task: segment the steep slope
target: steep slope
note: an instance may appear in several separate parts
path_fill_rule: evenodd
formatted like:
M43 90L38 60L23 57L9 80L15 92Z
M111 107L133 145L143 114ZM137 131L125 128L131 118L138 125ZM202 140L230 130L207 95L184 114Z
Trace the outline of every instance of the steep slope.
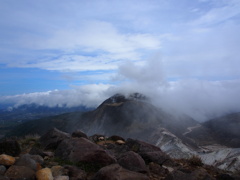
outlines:
M211 131L213 135L219 143L233 147L240 148L240 113L234 113L218 118L212 119L202 124L206 127Z

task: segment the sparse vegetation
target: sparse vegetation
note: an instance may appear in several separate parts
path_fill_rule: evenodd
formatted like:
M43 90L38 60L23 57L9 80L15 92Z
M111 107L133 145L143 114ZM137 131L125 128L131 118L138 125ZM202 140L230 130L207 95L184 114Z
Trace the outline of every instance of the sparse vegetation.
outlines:
M39 140L40 136L37 134L33 134L35 135L27 135L24 137L18 140L19 143L22 150L23 151L27 151L31 149L31 148L35 146L36 147L40 147L40 144L38 140Z
M202 166L203 164L203 163L200 157L199 157L195 155L193 156L192 157L188 159L188 162L191 164L189 165L196 166Z

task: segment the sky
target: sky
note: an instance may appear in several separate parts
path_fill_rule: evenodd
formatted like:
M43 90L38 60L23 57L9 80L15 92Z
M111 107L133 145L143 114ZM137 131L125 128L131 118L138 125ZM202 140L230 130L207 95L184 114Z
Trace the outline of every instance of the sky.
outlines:
M46 104L52 106L58 104L96 106L103 100L117 92L140 92L146 94L154 99L154 103L162 107L170 107L176 110L182 111L194 116L199 119L203 119L207 115L212 117L222 113L240 111L240 57L240 0L234 0L99 0L43 0L39 1L25 0L0 0L0 103L12 103L16 105L31 103Z

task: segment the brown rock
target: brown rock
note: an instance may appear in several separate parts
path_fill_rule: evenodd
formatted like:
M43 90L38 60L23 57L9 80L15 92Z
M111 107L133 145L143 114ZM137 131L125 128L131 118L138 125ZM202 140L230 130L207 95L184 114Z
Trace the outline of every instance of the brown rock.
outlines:
M140 155L132 151L128 151L130 152L127 152L123 154L119 157L118 162L121 166L129 170L137 172L146 173L147 173L148 169L147 171L146 165L144 161Z
M87 178L87 175L85 171L75 166L65 166L65 167L68 171L68 175L69 175L71 179L84 180Z
M19 159L16 161L15 165L20 166L25 166L30 168L34 170L35 172L37 169L37 162L33 159L32 159L30 154L23 154L25 155L21 155Z
M149 180L149 179L146 175L139 173L131 171L128 170L121 167L121 166L117 164L113 164L108 166L107 166L100 169L96 174L93 179L94 180Z
M6 154L12 156L18 156L21 152L20 146L18 142L15 140L4 140L0 142L0 154Z
M78 131L74 131L72 134L72 137L78 137L78 138L82 137L88 139L87 135L83 132L79 130L76 130Z
M18 166L14 165L10 167L5 174L5 176L10 178L13 179L30 179L34 180L35 178L35 173L31 168L23 166Z
M160 151L162 152L160 148L151 144L141 141L137 140L134 140L129 138L128 140L127 138L126 144L130 149L131 150L138 153L149 152Z
M47 155L43 152L44 151L40 149L34 146L34 148L33 146L29 152L29 154L34 155L41 155L39 156L44 157Z
M69 139L70 137L71 136L67 133L61 131L55 128L53 128L40 138L40 140L39 140L44 149L54 149L52 150L56 149L59 144L65 139Z
M37 180L53 180L53 178L52 174L51 169L47 168L43 168L45 169L42 169L36 172L36 176Z
M14 157L4 154L1 154L0 157L0 165L4 165L9 166L14 164L16 160L15 159Z
M101 166L105 166L116 162L117 161L104 150L99 146L87 139L83 138L73 138L71 139L62 141L60 145L58 147L55 152L55 155L60 158L74 162L81 162L94 163Z
M67 176L58 176L54 177L54 180L69 180L69 177Z
M166 163L168 164L172 164L169 162L172 162L171 158L168 155L161 151L156 151L152 152L147 152L139 153L145 161L147 163L154 162L159 164L162 165Z
M163 177L168 176L166 175L170 172L165 168L163 167L158 164L151 162L149 165L149 170L151 174L154 174L160 177Z
M51 169L53 177L59 176L63 175L64 168L63 167L58 165L59 166L55 166L51 167Z
M193 179L193 178L190 173L184 173L180 171L176 170L177 171L174 171L168 174L168 176L164 179L167 180L195 180L197 179Z

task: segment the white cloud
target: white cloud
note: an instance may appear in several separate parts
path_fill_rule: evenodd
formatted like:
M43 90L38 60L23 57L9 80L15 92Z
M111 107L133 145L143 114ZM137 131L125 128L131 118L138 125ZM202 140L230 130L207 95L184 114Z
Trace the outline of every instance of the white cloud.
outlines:
M40 105L44 105L48 106L53 107L57 105L59 106L66 105L70 107L75 106L81 105L89 107L95 107L101 103L104 100L109 97L108 91L110 87L114 87L113 85L101 84L93 84L89 85L86 85L78 87L76 86L69 90L57 90L45 92L38 92L26 94L22 94L13 96L4 96L0 97L0 102L3 103L10 103L15 105L16 107L20 105L35 103Z
M240 14L240 2L237 0L230 0L226 1L214 1L211 3L214 3L215 7L214 7L204 14L198 19L193 22L193 25L216 25L217 23L221 23ZM212 1L208 1L210 2Z
M171 113L172 114L178 114L184 113L189 115L197 120L202 121L229 113L236 112L240 112L240 99L239 95L240 89L240 80L212 81L206 80L190 79L186 79L178 81L173 81L169 82L165 80L166 75L161 64L159 59L151 60L143 67L132 64L128 64L128 66L122 66L120 69L120 75L124 76L132 81L130 83L126 82L120 89L124 92L133 92L137 91L144 94L149 96L154 104ZM131 70L134 68L134 71Z

